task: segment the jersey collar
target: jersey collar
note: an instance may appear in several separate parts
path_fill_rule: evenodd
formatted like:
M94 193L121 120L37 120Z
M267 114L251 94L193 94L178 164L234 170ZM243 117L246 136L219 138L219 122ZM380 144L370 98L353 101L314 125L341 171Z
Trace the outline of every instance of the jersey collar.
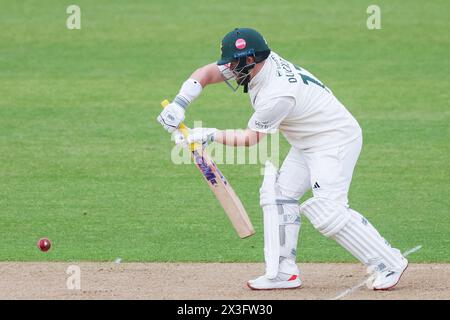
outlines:
M269 72L271 63L269 57L270 59L270 55L265 61L265 62L263 66L257 74L250 80L249 85L249 90L253 90L256 89L261 86L264 81L264 80Z

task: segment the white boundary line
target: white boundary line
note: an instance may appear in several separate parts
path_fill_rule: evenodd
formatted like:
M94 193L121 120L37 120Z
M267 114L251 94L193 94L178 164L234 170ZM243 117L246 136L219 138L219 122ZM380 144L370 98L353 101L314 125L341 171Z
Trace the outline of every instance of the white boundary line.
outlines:
M330 299L332 300L338 300L345 296L350 294L362 287L370 280L373 275L370 275L370 276L366 278L361 282L355 286L340 293L340 294L333 298ZM419 245L415 247L408 250L403 253L404 258L405 257L421 249L423 245Z

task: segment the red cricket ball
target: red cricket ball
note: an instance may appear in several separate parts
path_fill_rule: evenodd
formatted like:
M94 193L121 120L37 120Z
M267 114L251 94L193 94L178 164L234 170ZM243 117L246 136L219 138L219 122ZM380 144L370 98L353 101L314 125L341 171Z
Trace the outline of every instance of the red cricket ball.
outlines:
M41 238L38 242L37 245L40 250L44 252L46 252L50 249L51 245L51 243L49 239L45 238Z

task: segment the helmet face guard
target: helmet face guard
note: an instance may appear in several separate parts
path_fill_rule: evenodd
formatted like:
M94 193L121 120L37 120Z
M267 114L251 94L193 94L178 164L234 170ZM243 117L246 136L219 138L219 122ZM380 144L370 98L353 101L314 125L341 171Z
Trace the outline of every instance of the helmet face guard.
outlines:
M253 50L249 50L243 54L236 54L234 59L229 63L224 65L224 67L221 71L223 77L226 84L235 92L236 92L242 84L244 87L244 92L247 92L248 88L248 84L250 80L250 76L249 73L251 69L253 69L257 62L247 64L247 57L252 56L255 58L255 54ZM236 84L232 84L231 80L235 80Z

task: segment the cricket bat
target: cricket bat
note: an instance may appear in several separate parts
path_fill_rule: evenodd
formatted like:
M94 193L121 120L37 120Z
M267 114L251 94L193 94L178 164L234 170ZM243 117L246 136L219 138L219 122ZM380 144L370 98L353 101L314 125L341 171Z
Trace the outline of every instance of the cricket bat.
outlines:
M196 166L199 170L210 188L222 206L229 219L240 238L245 238L255 234L254 228L242 203L225 177L220 171L212 159L202 147L202 145L198 143L193 143L188 146ZM187 138L190 130L182 123L179 128L184 137ZM164 109L169 104L169 100L164 100L161 104Z

